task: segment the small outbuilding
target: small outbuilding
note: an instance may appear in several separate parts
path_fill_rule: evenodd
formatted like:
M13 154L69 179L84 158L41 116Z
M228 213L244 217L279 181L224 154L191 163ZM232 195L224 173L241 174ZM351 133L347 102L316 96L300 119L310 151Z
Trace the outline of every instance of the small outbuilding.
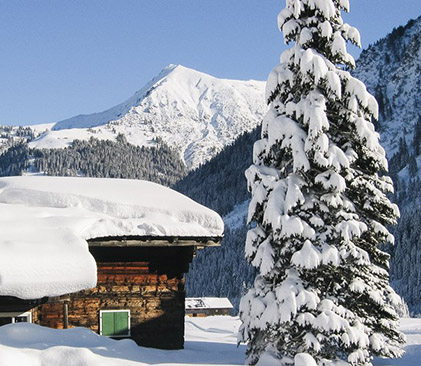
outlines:
M83 326L105 336L134 339L139 345L170 349L182 348L184 341L184 326L185 304L184 276L196 250L208 246L219 246L223 233L223 221L215 212L170 189L151 182L115 179L46 177L0 177L0 324L27 321L55 328Z
M228 298L208 297L202 297L198 298L186 298L185 302L186 310L186 315L194 317L203 317L217 315L230 315L233 309L233 305L231 303Z

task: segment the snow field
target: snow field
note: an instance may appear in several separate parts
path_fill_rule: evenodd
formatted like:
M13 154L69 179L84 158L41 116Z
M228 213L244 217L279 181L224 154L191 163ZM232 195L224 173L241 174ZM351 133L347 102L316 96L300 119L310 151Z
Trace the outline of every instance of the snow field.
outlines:
M85 328L73 328L66 330L50 329L27 323L17 323L0 327L0 366L136 366L153 365L168 366L243 365L245 360L245 345L236 346L237 332L240 325L239 317L217 316L203 318L192 318L186 317L185 322L186 336L185 350L169 351L139 347L132 340L123 340L117 341L97 334ZM400 321L400 330L405 333L407 337L406 352L402 358L393 360L376 358L372 366L421 366L421 319L405 318ZM297 358L297 366L311 366L304 355ZM271 360L267 359L263 366L271 366Z
M239 365L244 364L245 346L236 347L239 318L217 316L205 318L186 318L186 341L184 350L170 351L139 347L132 340L123 340L117 341L97 334L85 328L74 328L66 330L50 329L27 323L17 323L0 327L0 366L7 366L106 366L179 365L204 365Z

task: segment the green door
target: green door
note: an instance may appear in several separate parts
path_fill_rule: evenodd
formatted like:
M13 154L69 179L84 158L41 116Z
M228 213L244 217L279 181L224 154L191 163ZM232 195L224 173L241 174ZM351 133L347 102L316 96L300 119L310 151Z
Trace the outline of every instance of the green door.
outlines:
M112 312L102 311L101 314L102 330L101 334L105 336L124 336L129 335L129 311L122 311Z

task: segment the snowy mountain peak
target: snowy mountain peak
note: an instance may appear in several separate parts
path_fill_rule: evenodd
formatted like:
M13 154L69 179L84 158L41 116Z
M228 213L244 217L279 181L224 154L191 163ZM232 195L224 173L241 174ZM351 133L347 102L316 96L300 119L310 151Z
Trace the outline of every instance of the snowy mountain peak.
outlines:
M138 103L158 84L176 69L180 67L180 65L171 64L162 69L160 73L134 94L130 99L120 104L105 111L86 115L87 114L81 114L71 118L60 121L53 126L53 130L58 130L76 128L89 128L103 125L111 121L116 119L129 112L131 107L134 107ZM182 67L185 69L190 70L189 69Z
M165 70L170 70L170 71L182 65L176 64L169 64L168 66L164 67L162 71L160 72L163 72Z
M178 150L182 158L189 168L194 168L207 161L219 152L225 146L232 143L241 133L252 130L261 120L267 109L264 97L264 82L251 80L245 81L222 79L179 65L170 65L163 69L160 73L126 101L105 111L88 115L81 115L58 122L51 131L32 143L32 147L44 148L65 147L76 138L87 139L92 136L99 138L113 139L120 133L124 134L129 142L136 145L144 145L156 138L160 138Z

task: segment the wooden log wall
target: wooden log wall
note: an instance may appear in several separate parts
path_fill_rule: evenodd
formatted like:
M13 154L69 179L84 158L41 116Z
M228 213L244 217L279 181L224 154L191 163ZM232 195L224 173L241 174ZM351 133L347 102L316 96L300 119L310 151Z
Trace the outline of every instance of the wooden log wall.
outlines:
M79 292L68 296L68 315L69 327L79 326L88 327L99 334L99 310L130 310L131 336L139 345L158 348L171 349L183 348L184 339L185 292L183 275L193 254L193 248L184 247L163 251L158 248L143 248L127 251L128 248L99 248L94 255L98 261L98 279L97 286L93 289ZM41 325L57 328L63 328L63 302L67 299L63 297L39 306L34 312L34 321Z

